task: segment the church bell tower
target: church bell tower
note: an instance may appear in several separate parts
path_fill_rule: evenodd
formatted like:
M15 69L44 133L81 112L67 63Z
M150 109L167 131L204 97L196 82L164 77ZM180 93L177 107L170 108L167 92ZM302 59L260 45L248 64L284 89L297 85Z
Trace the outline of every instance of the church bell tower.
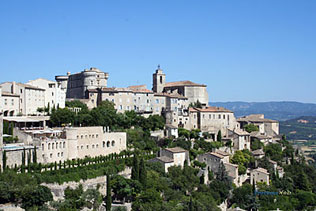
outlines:
M153 75L153 87L152 89L154 93L162 93L165 85L165 81L166 75L164 74L162 69L160 69L160 65L158 65L158 67L156 71Z

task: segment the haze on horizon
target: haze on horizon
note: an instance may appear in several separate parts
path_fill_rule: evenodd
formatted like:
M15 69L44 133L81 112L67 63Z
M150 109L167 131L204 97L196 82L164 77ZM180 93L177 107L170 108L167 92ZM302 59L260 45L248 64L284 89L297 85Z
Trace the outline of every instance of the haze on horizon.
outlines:
M182 1L178 0L170 1L126 1L82 1L78 0L60 1L24 1L1 1L0 6L0 45L1 81L17 81L24 82L41 77L53 80L55 75L62 75L69 71L74 73L90 67L95 67L110 73L109 86L124 87L137 84L146 84L150 90L152 86L152 75L159 63L166 74L168 81L189 80L207 85L211 102L240 101L254 102L275 101L294 101L316 103L316 70L316 1L310 0L303 1L281 0L253 1L249 0L241 1Z

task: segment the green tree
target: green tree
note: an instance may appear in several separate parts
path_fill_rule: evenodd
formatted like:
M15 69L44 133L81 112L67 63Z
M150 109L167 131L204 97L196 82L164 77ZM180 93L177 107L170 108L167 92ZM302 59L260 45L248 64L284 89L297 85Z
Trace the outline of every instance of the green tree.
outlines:
M253 124L248 124L243 127L244 129L245 130L249 133L256 131L259 131L259 127Z
M3 159L2 157L3 165L3 171L5 171L7 166L7 161L6 150L3 150Z
M111 189L111 181L110 176L108 173L106 177L107 181L107 185L106 192L107 192L106 197L106 211L110 211L111 209L112 202Z
M147 176L147 172L144 159L142 157L140 160L139 176L139 180L141 184L145 186L146 184Z
M222 141L222 137L221 130L219 130L217 136L217 141L220 142Z
M133 163L131 177L133 180L139 180L139 168L140 170L139 166L139 163L138 156L135 154L134 153L133 159Z

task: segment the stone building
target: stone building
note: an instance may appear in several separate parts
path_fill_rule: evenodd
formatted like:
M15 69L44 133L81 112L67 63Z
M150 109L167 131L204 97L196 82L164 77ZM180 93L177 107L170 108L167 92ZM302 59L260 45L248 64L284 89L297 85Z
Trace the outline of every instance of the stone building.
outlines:
M34 146L37 150L37 162L45 164L50 163L76 159L78 158L93 157L102 155L105 156L112 153L117 153L118 155L121 151L126 150L126 132L112 132L103 130L103 127L75 127L73 128L52 129L28 130L20 130L19 137L25 136L23 138L24 143L6 144L2 149L7 152L7 163L10 167L14 167L15 164L21 165L22 159L22 153L25 152L33 157Z
M195 83L190 81L166 82L166 76L163 72L163 71L158 64L158 68L153 75L153 89L154 93L160 93L177 94L181 95L187 98L188 98L189 103L196 103L198 100L202 105L203 106L207 106L209 101L209 99L208 94L206 89L206 85L200 84Z
M189 152L179 147L175 147L173 148L168 148L162 149L161 148L159 157L154 158L149 161L150 162L158 162L162 164L165 172L168 172L168 168L172 166L179 166L183 167L186 160L189 166L190 162L189 157Z
M9 93L11 92L2 92L2 107L4 115L5 116L16 116L20 111L20 95Z
M214 141L215 139L216 141L216 136L220 130L223 136L227 135L227 129L231 129L232 130L239 127L233 112L224 108L220 107L206 107L204 108L190 108L189 113L190 111L191 123L190 121L191 125L189 124L186 129L199 129L203 132L209 132L212 136Z
M228 154L224 152L219 151L217 152L210 152L203 154L198 155L197 160L206 164L207 168L208 168L213 172L215 173L218 172L219 169L221 164L224 163L229 163L229 154Z
M68 71L67 75L57 76L55 78L57 82L57 83L61 84L61 88L66 88L67 92L66 93L66 98L84 99L88 98L87 94L87 90L90 89L101 89L107 87L107 82L109 75L108 73L102 72L101 70L91 67L93 68L87 69L79 73L71 74Z
M258 169L253 169L250 173L250 182L252 185L254 181L257 185L258 182L264 183L263 182L267 184L268 186L269 184L269 174L267 170L262 168L256 168Z
M66 93L64 89L61 88L61 84L60 84L56 82L41 78L37 78L39 79L32 80L27 83L28 84L36 87L41 88L45 90L45 107L54 108L52 107L59 108L64 108L65 106Z
M242 150L246 149L251 150L250 146L251 144L250 138L250 134L249 133L238 128L233 130L228 130L228 134L226 138L231 140L233 144L233 148L236 150Z
M207 169L211 170L213 173L217 173L220 169L220 165L224 165L225 169L226 170L229 177L231 178L232 182L238 186L240 185L238 179L239 179L238 170L238 165L232 164L229 161L229 154L225 152L218 150L215 152L209 152L204 154L198 155L197 159L198 161L206 164Z
M262 135L271 136L275 136L279 135L279 123L278 121L264 118L264 115L262 114L254 114L246 116L240 118L237 120L240 124L241 128L248 124L253 124L257 126L258 126L260 134Z
M45 104L45 89L40 88L27 84L18 83L14 82L5 82L1 84L0 85L2 88L2 92L6 94L7 96L11 95L9 99L11 100L11 102L6 102L12 105L12 99L15 103L15 100L12 98L19 96L19 109L18 113L24 115L31 115L38 114L37 109L40 108L44 108ZM17 115L17 113L12 113L12 110L7 113L9 116L10 114Z

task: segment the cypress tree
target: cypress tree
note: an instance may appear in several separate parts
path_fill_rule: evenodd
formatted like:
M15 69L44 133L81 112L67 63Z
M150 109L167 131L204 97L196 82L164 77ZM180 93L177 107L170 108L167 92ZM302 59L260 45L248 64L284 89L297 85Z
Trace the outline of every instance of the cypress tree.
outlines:
M37 153L36 146L34 146L33 157L33 163L37 163Z
M141 184L145 186L146 185L147 173L145 163L143 158L142 157L140 161L139 176L139 180Z
M3 171L7 170L6 169L6 165L7 167L6 163L7 165L7 159L6 152L4 149L3 154Z
M107 181L107 185L106 192L107 192L106 197L106 211L110 211L111 209L111 205L112 201L111 194L110 176L108 173L106 177Z
M221 130L219 130L217 136L217 141L221 142L222 141L222 137Z
M134 180L139 180L139 165L138 158L136 154L134 154L133 161L132 171L131 178Z
M12 121L9 127L9 135L13 135L13 132L14 124Z
M27 165L28 173L32 172L31 171L31 150L29 150L27 160Z
M24 147L22 154L22 160L21 169L21 173L25 173L25 164L26 158L25 160L26 152Z

